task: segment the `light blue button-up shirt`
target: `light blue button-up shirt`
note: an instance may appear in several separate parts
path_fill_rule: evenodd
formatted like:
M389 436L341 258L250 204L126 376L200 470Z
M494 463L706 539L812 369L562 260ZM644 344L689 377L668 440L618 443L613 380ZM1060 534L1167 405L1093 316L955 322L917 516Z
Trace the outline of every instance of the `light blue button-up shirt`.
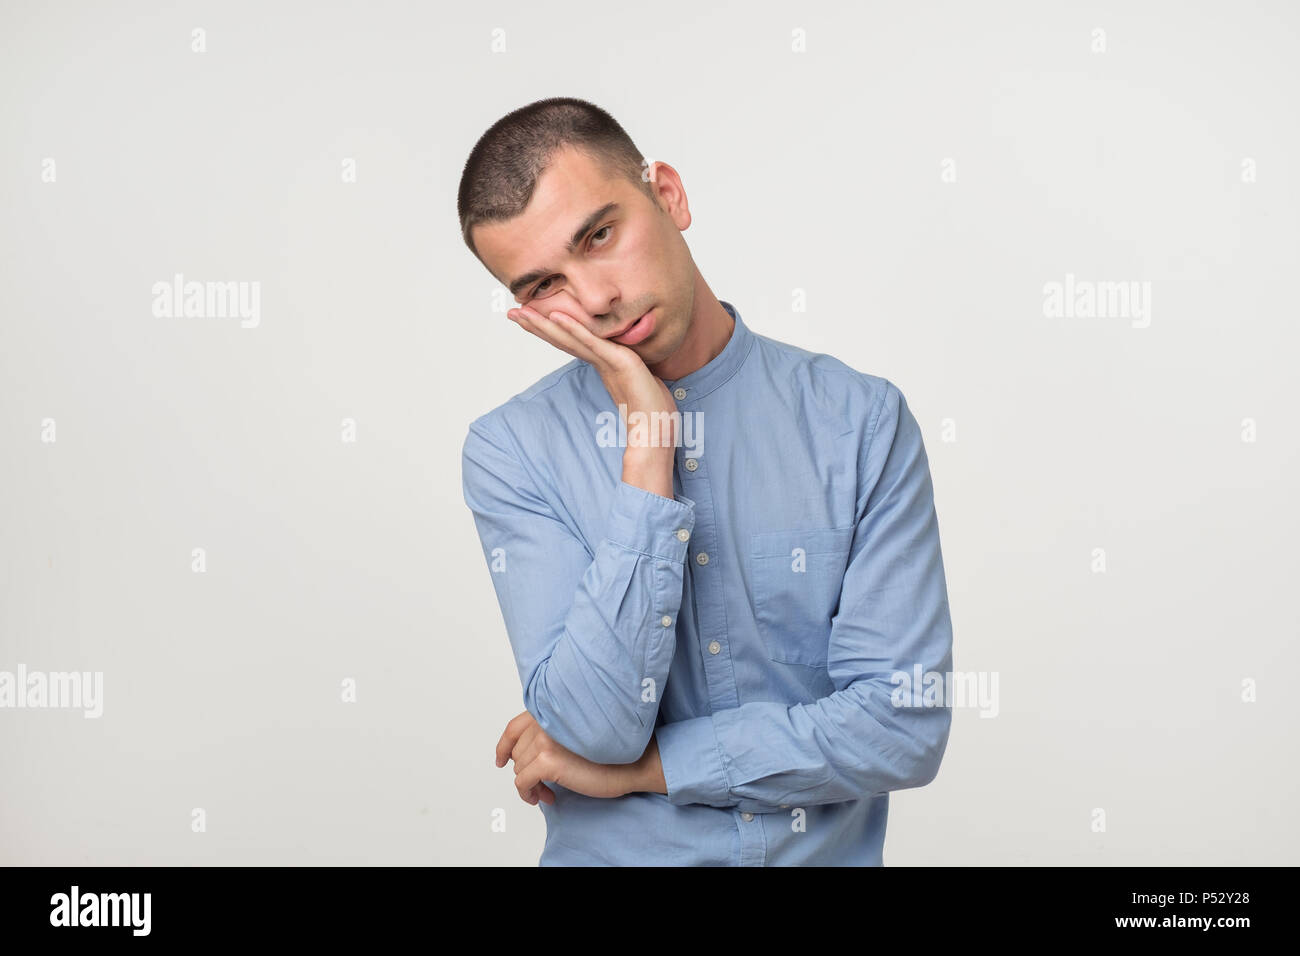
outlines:
M935 778L949 736L952 702L939 683L951 681L951 623L928 460L918 425L895 384L749 330L733 305L723 302L735 325L721 354L668 387L681 414L672 500L621 481L624 443L617 410L594 367L576 358L470 424L463 450L463 481L517 665L525 707L555 742L598 763L633 763L656 734L668 792L595 799L548 782L557 800L540 804L548 829L540 865L881 865L890 791L922 786Z

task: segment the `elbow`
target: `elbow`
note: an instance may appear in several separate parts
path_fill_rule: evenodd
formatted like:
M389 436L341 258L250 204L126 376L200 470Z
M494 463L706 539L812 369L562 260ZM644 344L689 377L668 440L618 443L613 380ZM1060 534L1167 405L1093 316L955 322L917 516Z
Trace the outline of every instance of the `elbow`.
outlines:
M907 788L916 788L923 787L931 783L937 777L941 762L942 753L932 758L919 762L915 769Z
M948 742L951 724L951 709L944 707L930 714L931 721L918 730L915 741L914 759L908 787L921 787L929 784L937 777Z
M654 728L644 726L636 712L630 711L618 715L622 721L619 725L607 724L595 729L581 744L584 749L573 751L593 763L608 765L620 765L634 763L643 756Z
M645 742L638 743L636 738L629 739L625 736L617 737L612 736L590 750L590 754L582 754L585 758L595 763L609 765L619 765L635 763L644 753L648 737Z
M654 727L647 727L635 709L609 711L573 700L557 702L538 692L536 683L525 696L525 705L542 731L554 741L578 756L597 764L614 765L634 763L643 756Z
M922 706L900 710L892 703L886 715L876 712L876 723L883 728L888 728L888 743L892 757L887 763L887 781L884 790L901 790L927 786L937 777L947 747L952 721L952 709L947 706Z
M539 726L554 740L575 754L593 763L604 765L622 765L636 762L643 755L650 735L642 733L643 729L639 724L635 727L635 733L621 728L609 727L585 731L561 722L552 722L548 725L539 720Z
M611 728L599 748L601 759L590 757L586 758L597 763L619 765L634 763L644 755L654 728L645 726L640 717L635 711L630 711L623 715L626 719L620 728Z

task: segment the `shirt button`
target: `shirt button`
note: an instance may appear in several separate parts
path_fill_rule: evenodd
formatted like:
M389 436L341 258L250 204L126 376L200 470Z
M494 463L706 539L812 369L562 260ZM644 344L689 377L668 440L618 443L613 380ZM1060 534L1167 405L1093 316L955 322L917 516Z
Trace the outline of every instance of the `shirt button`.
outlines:
M779 804L780 808L788 808L789 805L787 804Z
M693 472L698 468L698 462L695 458L690 458L685 461L685 466L687 470Z
M664 615L661 619L661 623L663 627L668 627L672 624L672 619L669 615Z
M754 817L753 813L745 811L741 815L743 820L747 822L753 821Z
M690 534L690 530L684 529L678 529L676 533L677 540L684 542L689 540Z
M708 564L709 560L709 555L705 552L701 552L697 554L696 559L698 564L702 566Z
M720 643L715 640L708 645L708 649L710 653L715 655L719 653L721 648Z
M674 397L679 400L686 398L687 393L686 388L679 387L674 390Z

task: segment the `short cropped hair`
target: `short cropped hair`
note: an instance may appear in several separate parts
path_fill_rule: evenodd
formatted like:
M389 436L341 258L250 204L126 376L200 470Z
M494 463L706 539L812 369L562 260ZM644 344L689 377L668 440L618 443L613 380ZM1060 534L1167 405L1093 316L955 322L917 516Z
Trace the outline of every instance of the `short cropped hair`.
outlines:
M509 220L521 214L530 201L541 173L547 168L554 152L564 146L580 149L603 167L611 177L623 176L635 184L654 202L653 186L642 178L643 156L624 129L609 113L589 102L576 98L556 97L537 101L512 111L493 124L473 146L464 168L458 191L458 209L463 239L472 253L482 261L471 237L471 229L480 224Z

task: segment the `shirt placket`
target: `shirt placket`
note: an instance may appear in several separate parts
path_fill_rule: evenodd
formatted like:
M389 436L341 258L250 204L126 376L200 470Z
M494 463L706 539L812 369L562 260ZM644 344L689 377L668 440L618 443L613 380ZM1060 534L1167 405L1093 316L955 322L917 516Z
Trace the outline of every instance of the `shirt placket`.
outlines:
M708 467L704 454L688 450L683 446L676 450L676 472L681 494L695 501L695 527L689 538L687 560L699 629L696 638L699 645L712 712L739 707L739 700L726 619L720 543ZM767 847L762 815L732 809L740 839L740 866L764 866ZM679 387L673 392L680 409L690 404L690 389Z

